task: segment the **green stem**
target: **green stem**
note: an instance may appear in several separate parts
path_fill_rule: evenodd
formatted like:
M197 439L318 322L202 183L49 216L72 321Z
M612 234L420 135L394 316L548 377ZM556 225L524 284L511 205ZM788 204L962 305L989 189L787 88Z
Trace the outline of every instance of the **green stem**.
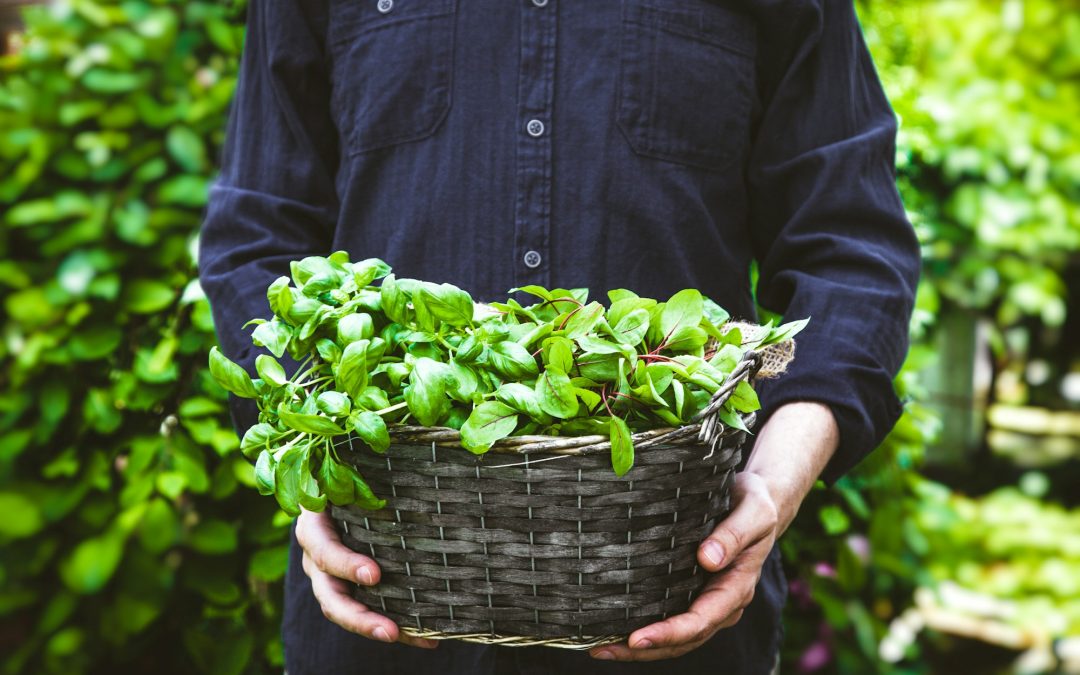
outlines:
M300 435L276 450L273 454L275 461L280 461L281 456L289 449L295 446L302 440L308 437L310 435L300 431Z
M407 406L407 401L403 401L398 403L377 411L373 411L377 414L381 415L398 410L402 408Z

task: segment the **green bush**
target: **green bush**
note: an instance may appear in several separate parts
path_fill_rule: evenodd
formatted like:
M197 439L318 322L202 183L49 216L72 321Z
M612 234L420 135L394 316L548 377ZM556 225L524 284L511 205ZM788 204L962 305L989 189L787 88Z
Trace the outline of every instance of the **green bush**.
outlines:
M0 296L5 314L0 352L0 531L0 651L5 672L77 672L111 667L130 671L234 673L280 663L278 584L286 564L287 521L252 488L252 470L239 454L222 392L206 373L207 352L214 340L209 308L195 280L193 249L234 85L242 32L239 9L224 3L161 1L73 2L29 10L22 49L0 61L0 260Z
M934 364L935 317L962 308L988 320L1000 351L1002 334L1032 323L1053 328L1064 322L1067 304L1063 275L1080 250L1080 7L1074 0L1064 3L1047 0L984 2L977 0L860 1L860 17L885 86L901 121L898 161L901 191L923 245L924 267L912 332L915 343L897 385L916 401L925 399L916 374ZM812 492L782 547L794 586L787 610L784 669L826 673L934 672L919 643L910 644L901 664L882 662L878 647L894 618L910 605L914 587L949 580L963 581L977 589L986 578L972 572L996 564L1010 570L1040 569L1056 556L1053 547L1028 547L1022 524L987 517L962 538L956 509L999 515L1004 492L990 496L986 504L945 497L950 490L915 473L938 424L919 403L909 403L905 414L881 448L829 491ZM985 529L996 527L1023 544L990 559L984 554ZM1033 606L1073 617L1076 605L1064 593L1042 595Z

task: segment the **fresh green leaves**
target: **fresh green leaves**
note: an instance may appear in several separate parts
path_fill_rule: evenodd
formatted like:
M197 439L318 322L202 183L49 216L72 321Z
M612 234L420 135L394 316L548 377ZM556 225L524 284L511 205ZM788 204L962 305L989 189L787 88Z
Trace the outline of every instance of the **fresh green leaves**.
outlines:
M258 394L249 375L238 365L231 361L221 353L216 346L211 349L209 356L209 363L210 371L215 380L226 390L238 396L245 398L256 398Z
M516 410L505 404L497 401L486 401L475 408L460 429L462 444L466 449L478 454L487 452L495 441L510 435L517 426L518 414Z
M572 435L606 433L610 439L612 468L621 477L634 466L634 431L688 424L738 367L748 349L790 339L806 322L741 329L727 324L728 313L693 289L684 289L663 303L620 288L609 292L610 308L589 299L587 289L550 289L534 286L518 289L540 299L527 307L512 300L478 309L467 292L450 285L396 277L384 262L372 259L353 264L342 251L325 258L313 256L291 263L291 276L275 279L266 292L273 317L252 319L254 343L272 352L256 357L257 381L215 349L211 354L211 373L228 391L257 400L261 417L240 442L244 456L256 460L254 483L263 494L274 494L287 514L302 507L317 511L329 503L381 504L354 467L339 451L347 445L340 439L350 433L373 452L388 452L392 423L459 429L462 446L475 453L486 453L496 442L514 434ZM725 426L745 429L743 417L761 406L749 383L740 381L718 413ZM286 353L302 365L290 379L278 359Z

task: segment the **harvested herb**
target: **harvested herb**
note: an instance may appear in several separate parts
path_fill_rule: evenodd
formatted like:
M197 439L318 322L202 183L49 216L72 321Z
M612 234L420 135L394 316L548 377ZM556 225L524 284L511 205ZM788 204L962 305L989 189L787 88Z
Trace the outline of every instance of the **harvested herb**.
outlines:
M506 436L532 434L563 436L602 434L611 439L613 471L622 476L634 466L633 432L689 424L750 350L790 339L807 323L803 320L755 331L753 340L728 323L729 314L695 289L681 290L663 303L620 289L608 292L609 308L588 299L588 289L548 289L534 285L513 289L536 297L538 302L526 307L513 300L477 305L466 291L450 285L395 277L386 263L375 258L352 263L343 251L327 257L309 257L291 264L291 277L277 278L266 291L273 318L249 320L254 344L270 352L256 357L257 380L214 348L210 355L210 370L220 385L237 396L256 399L260 419L242 438L241 451L256 463L256 483L261 494L274 494L284 511L297 516L300 507L319 512L329 503L375 509L383 505L344 454L338 438L350 434L376 453L386 452L390 444L388 425L407 423L458 429L463 447L479 455ZM741 415L758 409L760 404L751 385L741 382L718 414L726 426L745 429ZM301 367L289 378L278 360L287 352Z

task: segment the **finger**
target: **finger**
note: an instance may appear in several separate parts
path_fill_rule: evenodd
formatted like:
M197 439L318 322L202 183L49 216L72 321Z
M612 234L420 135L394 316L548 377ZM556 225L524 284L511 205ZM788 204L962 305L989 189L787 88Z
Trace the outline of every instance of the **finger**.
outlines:
M384 642L392 642L398 638L398 628L390 619L371 611L364 605L353 599L348 593L348 582L333 577L314 567L310 574L313 593L327 619L349 631L366 637Z
M704 569L714 572L724 568L744 550L753 544L762 540L775 538L778 516L774 502L765 490L763 482L750 478L738 483L733 491L734 508L702 543L698 550L698 560Z
M310 558L317 568L335 577L367 585L373 585L379 582L382 574L375 560L353 551L343 544L328 514L303 510L296 524L296 538L301 547Z
M685 612L634 631L629 637L628 644L632 649L651 649L701 643L708 639L719 629L731 626L741 618L741 612L752 601L764 561L768 554L769 540L765 540L747 549L739 559L723 572L709 578L701 592Z
M432 649L440 644L436 641L411 636L399 630L396 624L388 618L369 609L363 604L352 598L349 592L350 583L331 576L312 566L313 571L311 577L313 593L319 603L325 617L332 622L351 632L382 642L392 642L397 641L411 646Z
M676 648L634 649L629 648L625 642L596 648L588 652L592 657L601 660L610 660L627 662L636 661L653 661L678 657L700 647L702 643L687 644Z

